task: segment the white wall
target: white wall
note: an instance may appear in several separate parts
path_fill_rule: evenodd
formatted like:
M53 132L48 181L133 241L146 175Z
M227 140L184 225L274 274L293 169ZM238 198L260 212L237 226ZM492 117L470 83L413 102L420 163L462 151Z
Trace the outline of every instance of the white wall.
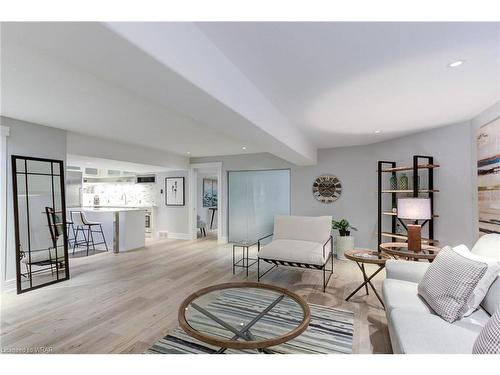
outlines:
M435 194L435 210L440 216L435 225L435 237L443 243L472 245L475 238L471 219L473 211L473 184L470 177L472 161L471 148L471 128L470 121L439 128L405 137L375 144L345 148L323 149L318 152L318 165L303 167L296 166L269 154L253 154L221 157L199 158L191 158L192 163L222 161L224 170L222 187L223 209L227 211L227 171L286 168L291 168L291 213L299 215L332 215L336 218L346 218L360 230L355 233L357 246L374 248L376 244L377 216L377 160L393 160L400 164L411 164L413 154L434 156L436 162L443 166L435 170L435 185L442 192ZM340 179L343 185L343 191L340 199L330 205L319 203L312 197L312 182L318 176L325 173L334 174ZM224 232L227 236L227 223L222 223Z
M189 224L189 216L188 203L189 191L188 170L181 170L179 171L175 171L156 174L156 201L157 207L155 221L156 231L163 232L168 232L168 238L189 239L190 237ZM165 177L185 177L185 206L166 206L165 201Z
M10 285L16 277L15 256L14 220L13 211L12 173L10 159L11 155L16 155L48 158L61 160L66 164L66 131L54 128L39 125L5 117L0 117L0 124L10 128L10 134L7 138L7 204L6 251L2 258L2 265L4 268L4 278L3 282Z

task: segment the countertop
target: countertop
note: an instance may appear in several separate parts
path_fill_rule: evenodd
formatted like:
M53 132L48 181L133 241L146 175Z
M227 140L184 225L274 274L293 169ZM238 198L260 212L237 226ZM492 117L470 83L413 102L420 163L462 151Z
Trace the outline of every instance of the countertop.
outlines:
M91 212L116 212L137 211L144 211L150 207L99 207L85 206L83 207L74 207L67 209L70 211L74 211L79 210Z

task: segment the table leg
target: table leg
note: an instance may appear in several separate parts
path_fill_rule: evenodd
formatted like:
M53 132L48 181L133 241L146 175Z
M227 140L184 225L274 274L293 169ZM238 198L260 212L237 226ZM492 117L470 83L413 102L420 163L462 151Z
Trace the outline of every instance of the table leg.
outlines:
M379 300L382 304L383 305L382 301L380 297L376 291L371 281L385 266L381 265L378 270L375 271L372 275L368 277L366 281L365 281L354 290L346 299L346 301L347 301L361 289L368 283L369 283L376 295ZM362 269L361 265L357 262L356 263L361 270L363 270Z
M364 263L360 264L362 265L362 271L364 279L365 285L366 294L369 295L368 285L366 284L367 278L366 274L365 269Z
M232 252L233 263L232 270L234 276L235 274L235 245L233 245Z
M246 276L248 279L248 275L249 271L248 272L249 267L248 262L249 264L249 259L248 261L249 255L249 249L250 248L246 247Z

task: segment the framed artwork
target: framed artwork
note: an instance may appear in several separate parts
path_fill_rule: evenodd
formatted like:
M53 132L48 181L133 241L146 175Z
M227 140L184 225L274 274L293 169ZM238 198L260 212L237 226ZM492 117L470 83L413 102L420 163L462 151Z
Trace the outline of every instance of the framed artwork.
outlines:
M479 235L491 233L500 233L500 117L479 128L476 138L477 146L477 177L478 201Z
M165 186L166 206L185 206L185 177L166 177L165 180Z
M204 178L203 181L203 207L217 207L217 202L218 198L217 193L217 179Z

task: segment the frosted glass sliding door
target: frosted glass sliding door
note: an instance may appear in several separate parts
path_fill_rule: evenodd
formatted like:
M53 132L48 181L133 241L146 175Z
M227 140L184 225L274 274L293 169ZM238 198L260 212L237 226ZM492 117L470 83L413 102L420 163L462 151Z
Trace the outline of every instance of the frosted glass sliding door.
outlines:
M260 171L234 171L228 172L228 232L230 242L257 239L273 232L274 215L290 215L290 170L262 170Z

